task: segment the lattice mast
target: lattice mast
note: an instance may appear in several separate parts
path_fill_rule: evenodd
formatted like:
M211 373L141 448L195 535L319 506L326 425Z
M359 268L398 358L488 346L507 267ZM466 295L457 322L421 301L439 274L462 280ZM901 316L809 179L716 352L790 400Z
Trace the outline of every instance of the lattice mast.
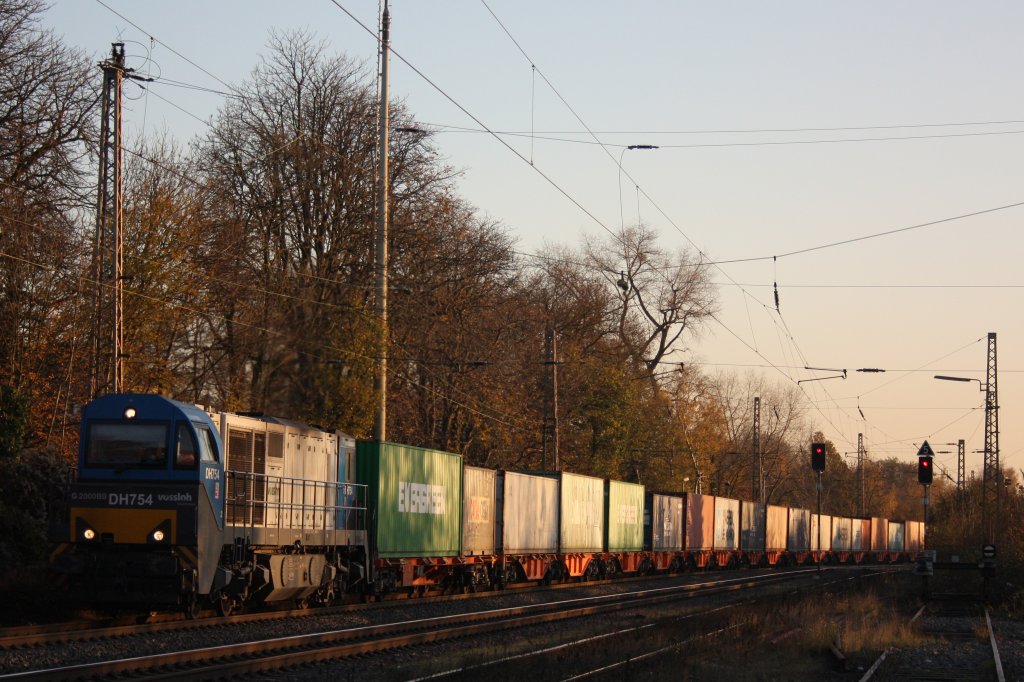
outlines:
M124 385L123 219L122 112L122 86L126 71L124 43L113 43L110 57L100 64L103 74L96 224L93 247L93 281L95 289L94 302L93 356L90 380L90 398L106 392L122 392Z
M857 488L859 512L859 517L865 517L866 513L865 494L865 452L863 442L863 434L858 432L857 461Z
M985 394L985 430L983 488L983 520L984 542L992 544L997 543L999 533L1000 503L1002 484L1002 477L999 463L998 426L997 364L996 333L990 332L988 336L986 381L984 386Z
M764 503L762 479L762 466L760 410L760 398L756 395L753 399L752 451L751 471L752 481L752 500Z

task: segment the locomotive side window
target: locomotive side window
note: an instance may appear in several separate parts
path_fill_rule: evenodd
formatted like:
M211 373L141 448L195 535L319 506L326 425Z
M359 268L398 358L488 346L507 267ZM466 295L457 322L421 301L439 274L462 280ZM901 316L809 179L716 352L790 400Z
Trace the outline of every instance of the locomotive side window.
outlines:
M176 445L175 466L179 468L195 468L197 461L196 453L198 449L188 425L183 423L179 423L177 431Z
M166 466L167 454L167 423L158 423L92 422L89 427L85 458L85 465L95 467L129 467L158 468Z
M199 448L202 462L218 462L218 455L217 450L213 436L209 429L203 426L194 425L199 437Z

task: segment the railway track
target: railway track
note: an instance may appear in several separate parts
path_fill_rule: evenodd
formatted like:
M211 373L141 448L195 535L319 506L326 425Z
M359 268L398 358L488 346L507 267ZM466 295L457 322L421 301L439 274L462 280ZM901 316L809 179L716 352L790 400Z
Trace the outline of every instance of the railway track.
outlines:
M575 639L533 651L504 657L419 678L415 682L437 679L450 680L474 680L488 677L496 679L514 679L525 664L533 670L557 669L560 680L609 679L628 679L634 674L644 679L645 667L663 657L679 656L683 651L687 657L702 656L721 656L721 651L716 649L723 637L734 643L748 634L753 637L766 635L761 629L763 624L751 619L747 609L756 599L746 599L732 603L716 605L686 614L669 611L651 614L640 623ZM852 576L830 571L823 580L806 581L826 595L844 582L864 577L863 573ZM572 668L565 668L569 660L579 664ZM812 573L800 577L814 578ZM652 678L658 678L658 673L651 673Z
M916 682L1006 682L989 610L980 599L960 597L933 599L919 609L912 619L926 641L924 645L895 652L884 652L860 682L895 680L906 680Z
M651 588L613 595L567 599L549 603L495 609L470 613L268 639L221 646L168 652L153 656L129 658L31 671L2 676L0 680L51 680L106 679L130 675L136 678L158 677L163 680L186 679L218 679L229 676L259 673L317 664L377 652L486 634L529 626L613 613L625 609L657 608L670 601L730 592L806 578L815 571L810 569L727 578L694 584Z
M499 591L483 591L470 593L413 597L405 594L388 595L383 601L302 609L273 609L222 617L212 611L204 612L200 618L192 620L177 612L132 615L102 619L85 619L55 623L19 626L0 629L0 650L30 647L34 645L81 641L98 641L119 637L196 630L218 626L268 622L307 617L322 617L375 609L385 609L398 603L436 604L486 598L531 589L537 592L552 592L584 587L596 587L618 583L621 579L552 584L540 587L527 583L507 587ZM630 582L663 581L666 576L629 577Z

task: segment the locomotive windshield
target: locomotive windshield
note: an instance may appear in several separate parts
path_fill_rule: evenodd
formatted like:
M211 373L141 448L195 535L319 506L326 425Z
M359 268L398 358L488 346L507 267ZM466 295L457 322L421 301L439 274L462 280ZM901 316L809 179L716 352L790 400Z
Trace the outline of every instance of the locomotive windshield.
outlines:
M85 456L85 465L96 467L129 467L158 468L166 465L167 455L168 425L164 423L115 422L109 423L95 422L90 425Z

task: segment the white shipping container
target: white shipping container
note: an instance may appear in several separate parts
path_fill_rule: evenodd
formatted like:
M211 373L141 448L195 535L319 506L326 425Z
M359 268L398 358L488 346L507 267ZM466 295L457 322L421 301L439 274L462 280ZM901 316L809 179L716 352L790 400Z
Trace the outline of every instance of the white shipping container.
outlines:
M500 475L503 480L500 485L502 496L502 527L501 534L504 553L509 554L554 553L558 551L559 512L558 479L511 472L506 472Z
M734 550L738 548L740 524L740 504L738 500L721 497L714 497L714 550Z

